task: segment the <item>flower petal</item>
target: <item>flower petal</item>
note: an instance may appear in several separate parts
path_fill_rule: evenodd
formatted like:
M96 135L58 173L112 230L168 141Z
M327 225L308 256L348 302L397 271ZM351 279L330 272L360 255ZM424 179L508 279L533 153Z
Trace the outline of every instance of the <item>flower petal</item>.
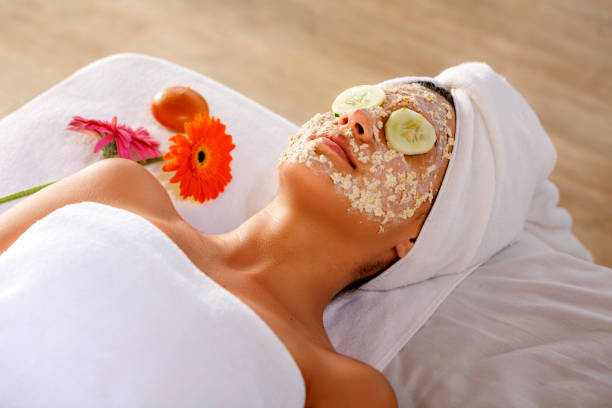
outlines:
M114 139L113 135L107 135L99 140L94 148L94 153L96 153L105 146L109 143L113 141Z
M171 137L169 141L173 143L169 147L169 152L164 155L164 159L168 162L162 167L163 171L176 171L170 182L180 182L180 193L183 198L193 197L197 201L201 202L218 197L220 193L224 191L226 185L232 180L230 163L232 159L230 152L236 147L232 142L232 137L225 133L226 126L214 117L197 115L194 121L186 123L185 128L188 137L178 134ZM201 149L205 149L207 158L204 166L198 165L194 154Z
M135 130L126 125L118 124L116 116L109 122L87 119L78 116L74 116L68 126L68 130L77 131L83 133L92 133L102 138L97 143L94 152L98 151L113 140L117 141L118 156L133 160L132 148L142 160L146 160L148 157L153 158L161 155L158 149L160 143L150 137L148 131L141 127Z

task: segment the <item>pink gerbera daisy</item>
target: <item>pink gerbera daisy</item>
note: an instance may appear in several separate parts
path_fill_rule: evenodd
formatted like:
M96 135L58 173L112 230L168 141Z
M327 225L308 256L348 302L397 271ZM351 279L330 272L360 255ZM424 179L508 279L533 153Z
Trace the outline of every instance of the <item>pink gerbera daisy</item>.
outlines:
M150 158L155 158L161 155L158 149L159 143L150 137L148 131L141 127L135 130L125 125L117 124L117 117L113 117L112 122L85 119L78 116L74 116L67 129L88 134L92 134L100 138L94 149L94 154L104 147L104 157L106 158L114 155L114 149L119 157L133 160L132 148L138 155L143 162Z

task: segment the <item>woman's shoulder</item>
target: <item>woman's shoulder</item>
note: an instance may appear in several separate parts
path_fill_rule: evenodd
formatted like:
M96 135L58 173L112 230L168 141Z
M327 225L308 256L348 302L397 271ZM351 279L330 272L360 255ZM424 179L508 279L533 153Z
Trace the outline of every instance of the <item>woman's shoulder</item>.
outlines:
M205 253L201 245L201 238L199 232L188 224L179 214L175 208L169 195L164 186L158 181L156 177L141 165L133 161L122 159L106 159L104 167L98 170L100 177L107 181L101 181L104 197L103 203L127 210L146 219L156 226L170 238L187 256L197 267L203 270L204 260L209 260L209 254Z
M336 352L330 342L315 335L312 329L296 323L278 311L282 309L262 302L261 298L250 296L240 296L244 292L238 292L241 299L260 315L285 345L301 371L306 387L306 407L398 407L395 394L389 382L381 372L362 362Z
M100 191L98 201L131 211L148 218L158 218L166 219L178 216L168 193L155 176L142 165L130 160L114 158L104 160L91 167L92 178L97 181Z
M98 202L127 210L142 216L157 224L168 223L175 224L179 217L166 190L149 171L139 164L125 159L105 159L92 165L45 188L9 209L0 215L0 253L10 246L17 238L35 222L56 210L66 205L86 201Z
M309 375L311 382L307 397L307 406L360 407L397 407L397 400L391 385L382 373L369 365L349 357L329 351L323 349L320 361Z

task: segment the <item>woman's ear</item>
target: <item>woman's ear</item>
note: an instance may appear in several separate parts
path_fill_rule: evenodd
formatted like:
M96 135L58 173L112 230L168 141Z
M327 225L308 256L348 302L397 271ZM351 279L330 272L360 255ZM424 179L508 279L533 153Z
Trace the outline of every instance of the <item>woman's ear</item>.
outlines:
M416 238L411 238L408 240L400 243L396 245L395 246L395 250L399 258L403 258L412 248L416 242Z

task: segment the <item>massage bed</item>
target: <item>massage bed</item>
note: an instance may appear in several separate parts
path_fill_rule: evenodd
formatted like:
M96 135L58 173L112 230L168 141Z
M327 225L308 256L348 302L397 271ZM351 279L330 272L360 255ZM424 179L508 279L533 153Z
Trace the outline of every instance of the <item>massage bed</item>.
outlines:
M558 190L548 181L529 199L529 220L520 226L510 242L457 274L440 274L393 288L373 285L338 297L326 310L325 325L338 351L359 359L381 370L393 385L401 407L496 406L502 407L571 406L608 406L612 400L612 270L593 264L591 255L571 233L571 216L557 206ZM153 163L146 167L166 187L179 214L196 229L212 234L230 231L265 205L275 195L278 158L298 126L242 95L209 78L169 62L139 54L118 54L93 62L0 121L0 196L66 177L102 159L102 152L94 153L95 137L66 130L73 115L108 121L117 115L118 121L134 128L143 126L160 144L160 152L168 150L168 138L174 134L157 123L148 109L155 92L173 85L188 85L206 97L211 114L223 120L237 147L232 153L232 181L217 199L202 204L180 198L177 185L169 183L170 174L161 171L162 163ZM0 204L1 214L24 198ZM0 372L0 376L10 376L12 372Z

